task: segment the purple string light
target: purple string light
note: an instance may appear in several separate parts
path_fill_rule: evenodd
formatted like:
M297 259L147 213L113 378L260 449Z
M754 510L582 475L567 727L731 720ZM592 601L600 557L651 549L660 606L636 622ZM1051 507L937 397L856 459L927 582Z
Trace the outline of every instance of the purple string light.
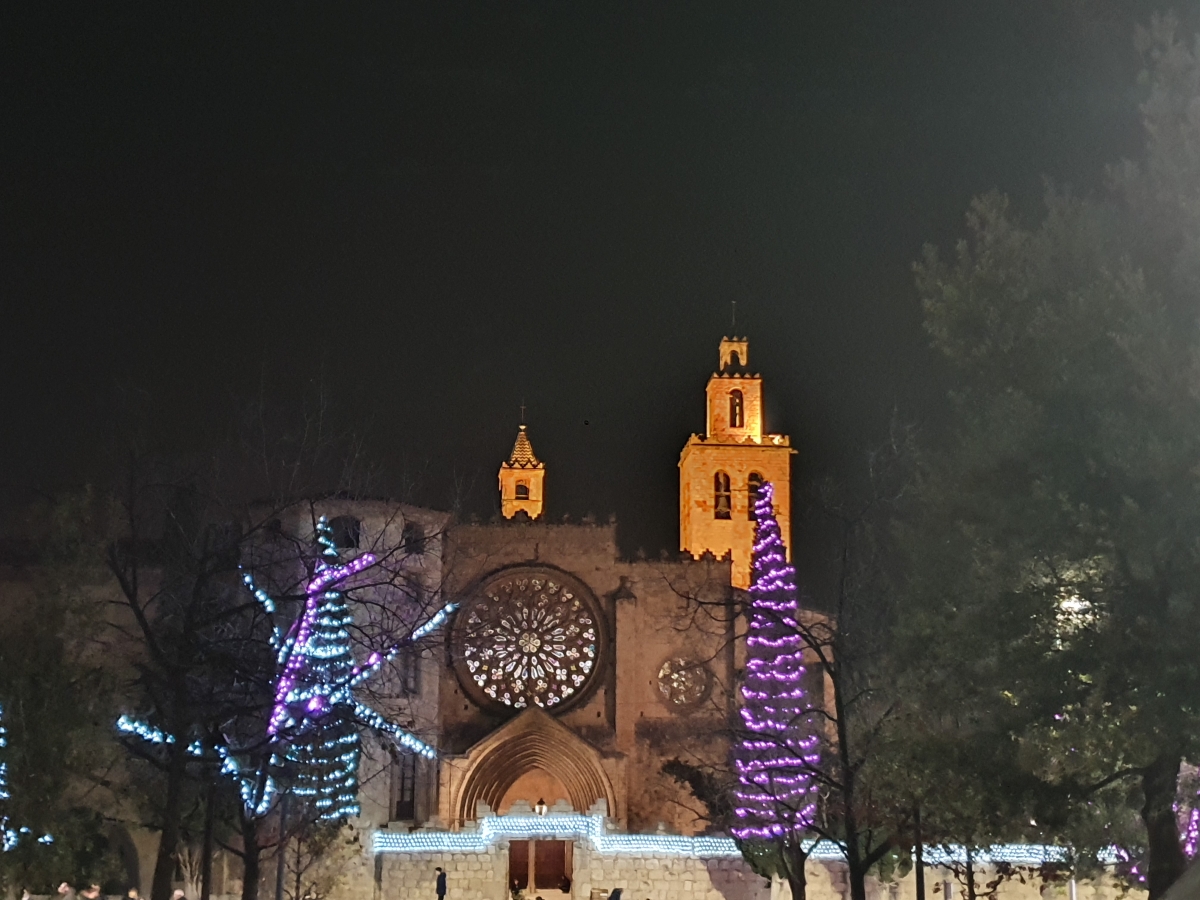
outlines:
M376 564L376 556L366 553L345 565L327 566L322 560L306 588L305 611L297 623L295 638L289 641L290 648L284 670L277 681L274 705L268 727L268 733L273 736L290 720L289 706L297 701L296 683L316 649L313 645L314 633L322 606L322 600L326 599L327 589ZM320 714L324 709L315 709L309 705L310 711ZM369 664L373 665L378 661L376 653ZM361 670L355 669L353 673L356 677Z
M794 569L786 561L786 552L773 508L773 485L764 482L754 499L755 533L752 560L752 576L749 633L746 641L748 658L740 712L747 733L732 751L739 784L734 790L737 823L730 831L739 839L775 839L796 836L810 829L816 810L816 786L811 774L818 761L818 737L802 682L805 675L803 661L804 641L797 629L798 604Z
M1195 799L1197 805L1191 809L1183 837L1183 848L1188 859L1196 858L1198 846L1200 846L1200 793Z
M322 547L307 585L304 610L285 636L279 628L273 629L272 644L277 650L278 672L267 729L267 754L244 755L224 739L211 748L222 761L221 772L240 782L243 803L251 816L266 815L281 790L275 779L283 768L293 781L287 791L311 803L322 820L359 814L357 770L361 753L360 725L390 738L403 750L435 759L435 749L355 699L353 690L402 650L443 625L455 607L448 604L384 653L372 652L363 665L355 662L350 631L353 619L340 585L378 562L369 552L341 565L328 521L323 515L317 522L317 543ZM175 743L175 736L124 715L117 723L118 729L152 743ZM242 580L270 617L276 614L276 602L246 573ZM188 748L194 756L204 756L205 748L196 742Z

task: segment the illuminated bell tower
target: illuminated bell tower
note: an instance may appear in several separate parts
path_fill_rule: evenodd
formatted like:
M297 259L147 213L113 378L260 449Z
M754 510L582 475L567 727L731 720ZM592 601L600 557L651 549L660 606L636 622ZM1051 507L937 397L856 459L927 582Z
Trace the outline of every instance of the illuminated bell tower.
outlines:
M789 557L791 553L790 516L790 468L793 451L787 435L763 433L762 377L749 371L747 338L721 338L718 370L708 379L706 435L691 435L680 456L680 548L697 557L708 550L719 558L730 551L732 559L732 583L739 588L749 588L754 529L752 496L758 485L769 480L775 487L775 510Z
M519 512L524 512L531 518L535 519L541 516L543 511L543 489L545 465L536 458L526 431L526 426L522 423L509 460L501 465L499 472L499 482L502 515L510 520Z

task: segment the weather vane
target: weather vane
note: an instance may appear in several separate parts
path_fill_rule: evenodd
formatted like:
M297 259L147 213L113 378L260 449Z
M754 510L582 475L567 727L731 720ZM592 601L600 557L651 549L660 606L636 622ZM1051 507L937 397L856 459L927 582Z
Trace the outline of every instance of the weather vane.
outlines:
M732 327L733 335L736 336L736 300L731 301L732 311Z

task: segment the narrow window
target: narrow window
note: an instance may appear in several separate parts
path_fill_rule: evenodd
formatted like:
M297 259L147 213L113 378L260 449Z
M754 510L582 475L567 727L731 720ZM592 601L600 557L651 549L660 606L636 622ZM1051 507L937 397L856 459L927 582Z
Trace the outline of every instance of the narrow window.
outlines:
M729 399L729 415L730 427L735 428L740 428L744 427L744 401L742 392L736 389L730 392Z
M717 472L714 477L714 519L731 519L731 492L729 475L723 472Z
M528 500L530 496L529 487L528 483L523 481L518 481L516 485L515 495L517 500Z
M361 531L361 522L352 516L340 516L329 520L332 541L337 549L356 549L360 547Z
M751 472L748 478L748 517L751 521L755 521L755 508L757 501L759 492L763 483L762 476L756 472Z
M424 552L424 544L425 538L423 525L415 522L406 522L403 527L401 536L403 548L406 554L420 554Z
M392 766L392 780L391 791L392 795L393 821L415 821L415 792L417 769L417 755L406 752L394 759Z
M395 665L398 683L397 687L400 694L406 696L414 696L419 693L420 685L419 670L420 648L412 645L408 645L401 648L397 655Z

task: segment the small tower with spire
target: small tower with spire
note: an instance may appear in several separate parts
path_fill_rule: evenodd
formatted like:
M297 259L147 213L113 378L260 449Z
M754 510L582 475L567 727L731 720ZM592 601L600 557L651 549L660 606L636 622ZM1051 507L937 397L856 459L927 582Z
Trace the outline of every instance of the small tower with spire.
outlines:
M540 518L543 511L545 465L534 455L525 424L521 424L509 460L501 465L499 472L499 482L502 515L507 519L511 519L519 512L524 512L532 519Z

